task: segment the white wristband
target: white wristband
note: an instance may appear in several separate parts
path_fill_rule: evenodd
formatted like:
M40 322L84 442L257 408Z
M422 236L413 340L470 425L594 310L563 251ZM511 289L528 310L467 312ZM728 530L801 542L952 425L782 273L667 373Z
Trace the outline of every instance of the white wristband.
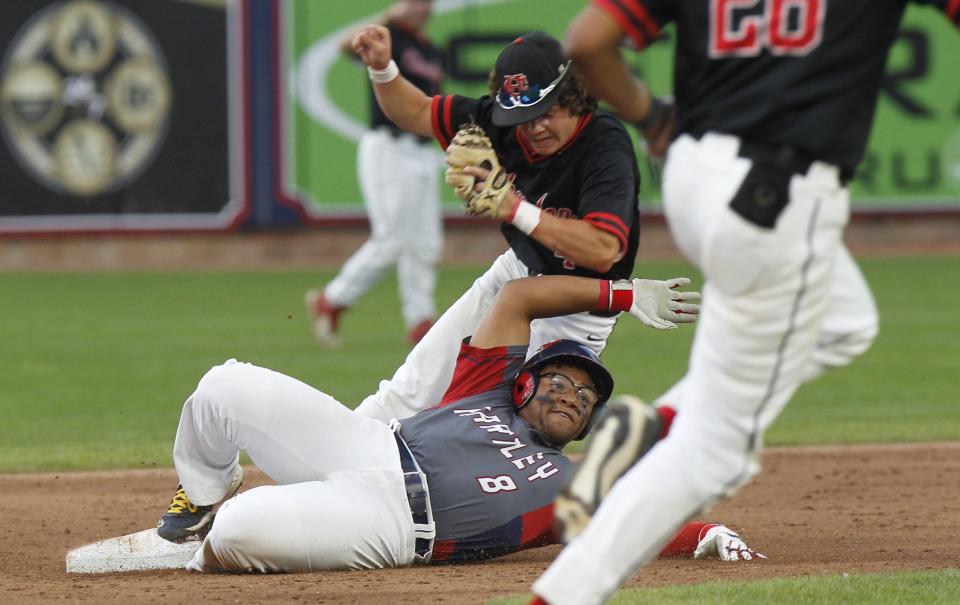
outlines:
M525 201L520 201L515 208L509 221L522 232L528 235L530 235L540 222L541 214L541 209L529 202Z
M381 70L376 70L368 66L367 68L370 80L376 83L385 84L395 79L399 74L399 68L393 59L391 59L387 66Z

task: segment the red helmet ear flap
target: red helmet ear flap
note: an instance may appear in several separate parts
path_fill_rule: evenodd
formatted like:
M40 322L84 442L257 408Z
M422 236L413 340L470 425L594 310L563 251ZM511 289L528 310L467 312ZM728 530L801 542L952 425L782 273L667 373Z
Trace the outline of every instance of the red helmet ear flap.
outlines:
M538 376L536 370L526 369L522 369L514 379L512 391L513 397L513 402L518 410L525 405L532 399L536 391Z

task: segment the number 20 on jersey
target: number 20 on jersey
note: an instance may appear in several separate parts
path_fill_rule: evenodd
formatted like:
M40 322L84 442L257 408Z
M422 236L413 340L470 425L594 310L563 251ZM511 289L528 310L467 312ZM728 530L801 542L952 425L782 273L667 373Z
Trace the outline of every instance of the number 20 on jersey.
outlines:
M823 24L828 0L710 0L709 29L709 54L711 58L748 57L756 56L765 51L775 55L806 55L818 46L822 38Z

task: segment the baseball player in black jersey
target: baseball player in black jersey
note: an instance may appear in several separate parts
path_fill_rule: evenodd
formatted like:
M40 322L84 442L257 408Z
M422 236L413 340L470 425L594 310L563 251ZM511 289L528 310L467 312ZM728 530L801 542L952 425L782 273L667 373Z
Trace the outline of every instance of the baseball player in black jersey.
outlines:
M371 225L371 236L345 263L336 277L321 290L313 289L306 293L306 303L315 336L325 347L339 344L338 324L340 316L379 281L391 266L396 265L402 313L410 342L415 344L423 337L435 317L434 294L436 279L436 263L442 248L442 219L438 185L439 155L428 138L415 136L400 129L384 114L370 92L370 127L358 144L358 173L366 211ZM393 55L402 74L417 88L430 95L439 94L443 73L443 54L425 36L424 27L431 14L432 0L397 0L384 15L384 24L394 41ZM351 55L352 33L343 38L342 51Z
M551 341L526 360L531 320L586 310L625 311L637 317L698 313L697 295L635 280L618 282L567 276L540 276L511 281L503 287L473 335L462 343L454 378L442 399L411 417L382 422L351 411L326 394L285 375L233 360L209 370L185 403L174 447L174 458L181 485L157 530L162 537L175 541L206 533L187 568L199 571L281 571L396 567L413 563L482 560L554 542L552 501L573 468L561 450L568 442L585 437L613 390L613 379L592 349L570 340ZM746 556L754 554L734 533L717 524L693 523L682 530L664 553L700 557L734 549ZM236 487L242 474L238 462L241 449L279 485L254 488L224 502L214 518L214 505Z
M687 520L749 481L758 471L763 435L802 382L833 366L843 364L868 346L876 331L876 312L869 290L841 241L849 213L848 182L863 157L888 54L908 0L595 0L570 24L566 47L591 91L640 127L655 153L669 145L663 176L664 207L672 233L681 250L706 275L703 310L685 379L664 397L680 408L670 434L621 477L584 530L576 536L533 587L539 603L584 605L603 602ZM632 76L617 47L626 37L642 51L670 21L676 24L674 106L652 98L647 88ZM943 11L954 24L960 23L960 0L917 0ZM578 499L571 489L558 500L558 511ZM582 469L596 463L588 451ZM573 483L588 484L580 473Z
M394 375L360 405L358 411L401 416L440 398L451 378L460 340L472 332L502 285L512 279L539 274L571 275L617 279L630 277L639 239L638 204L639 177L631 141L621 123L599 110L573 74L557 40L538 32L518 38L501 52L491 73L491 95L475 99L458 96L427 96L401 76L391 62L391 33L378 24L362 27L352 45L370 71L375 93L384 113L401 128L419 135L434 136L445 149L462 124L478 123L491 139L501 165L512 175L514 188L506 197L499 217L510 248L446 311ZM600 354L616 321L616 314L593 312L541 320L533 324L530 351L557 338L576 340ZM655 327L675 327L670 323Z

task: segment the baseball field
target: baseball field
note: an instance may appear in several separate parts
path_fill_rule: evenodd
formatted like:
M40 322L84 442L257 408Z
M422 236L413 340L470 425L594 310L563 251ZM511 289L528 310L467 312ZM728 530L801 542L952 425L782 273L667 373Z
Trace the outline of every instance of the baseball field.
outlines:
M343 318L343 347L321 351L311 339L301 304L303 291L332 277L332 270L93 272L21 272L0 274L2 393L0 401L0 602L162 602L200 595L205 603L424 603L526 602L529 586L557 552L556 547L527 551L482 565L262 576L202 576L181 571L76 576L64 574L64 555L69 548L153 526L177 484L169 453L182 402L208 367L233 357L283 371L327 391L352 407L398 365L407 351L393 281L384 282ZM960 261L956 256L864 257L861 264L875 291L882 318L881 333L873 348L854 364L803 388L769 433L763 471L755 482L707 515L739 530L750 545L771 557L760 563L658 560L631 579L614 603L960 603L960 551L956 548L960 503L960 410L957 399L960 322L954 308L960 294ZM692 329L657 334L626 318L612 338L604 358L619 381L617 390L652 398L683 373ZM483 266L445 266L440 273L439 305L449 304L482 270ZM692 273L685 263L641 260L635 273L657 279ZM245 489L267 481L250 466Z

